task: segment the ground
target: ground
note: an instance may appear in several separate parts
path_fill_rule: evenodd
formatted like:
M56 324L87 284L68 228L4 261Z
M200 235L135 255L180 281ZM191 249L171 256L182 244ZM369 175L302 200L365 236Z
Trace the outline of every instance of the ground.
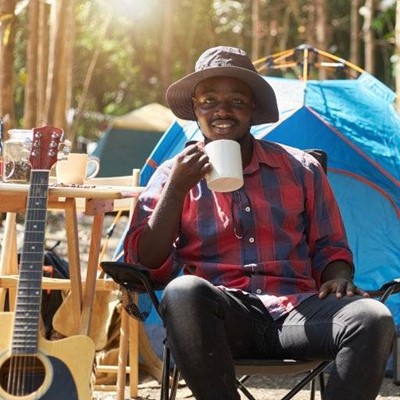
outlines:
M257 377L253 378L248 385L250 391L257 400L277 400L284 396L294 385L299 378L287 377L274 377ZM139 395L138 400L158 400L160 397L160 388L158 382L144 379L140 385L139 390ZM400 386L394 385L391 379L386 378L383 383L380 393L376 400L399 400L400 394ZM178 391L176 399L194 399L189 389L185 386L181 386ZM95 400L113 400L116 398L114 393L110 392L95 392ZM308 390L303 390L294 397L294 400L310 400L310 395ZM318 389L315 400L321 399ZM127 390L125 399L129 400L129 393ZM241 398L246 399L243 395Z

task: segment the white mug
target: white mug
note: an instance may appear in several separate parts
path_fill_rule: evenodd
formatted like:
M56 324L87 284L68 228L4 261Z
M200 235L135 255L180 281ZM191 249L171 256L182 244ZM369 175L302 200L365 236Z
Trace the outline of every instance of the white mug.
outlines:
M63 157L57 161L56 165L56 169L57 183L64 184L75 184L82 185L86 180L94 177L98 174L100 167L100 163L98 159L94 157L89 157L89 155L84 153L69 153L68 155ZM94 170L88 175L87 171L90 164L94 164Z
M243 184L243 171L240 145L237 141L222 139L209 142L204 148L212 165L212 172L206 176L207 184L210 190L217 192L230 192L239 189Z

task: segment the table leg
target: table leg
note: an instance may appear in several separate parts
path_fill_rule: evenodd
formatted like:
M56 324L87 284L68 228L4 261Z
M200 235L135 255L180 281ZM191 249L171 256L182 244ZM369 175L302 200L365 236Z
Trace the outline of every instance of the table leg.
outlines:
M104 213L101 213L94 215L93 220L89 253L88 260L87 271L82 302L82 308L80 328L80 334L89 335L89 332L92 314L93 303L95 294L98 265L101 243L103 222L104 220Z
M129 327L129 317L125 310L121 307L121 317L120 338L119 343L118 364L118 368L116 390L116 400L125 400L125 393L127 365L128 352L129 342L129 334L130 336Z
M13 212L7 212L5 221L4 222L4 232L0 260L0 275L17 275L18 272L16 233L16 218L17 214ZM6 301L6 294L8 289L9 296L8 296L10 304L9 305L12 311L15 307L15 288L0 288L0 311L4 310Z
M129 331L129 349L130 371L129 379L130 387L130 397L135 399L138 395L139 373L139 321L133 318L128 317Z
M80 328L80 318L82 306L82 283L80 262L78 230L77 223L76 204L74 198L67 198L65 201L65 208L66 228L68 251L69 269L71 285L71 313L76 316L73 320L73 332L78 335Z
M2 245L2 250L0 260L0 275L9 275L18 274L17 258L16 231L16 213L12 212L8 212L4 224L4 233Z

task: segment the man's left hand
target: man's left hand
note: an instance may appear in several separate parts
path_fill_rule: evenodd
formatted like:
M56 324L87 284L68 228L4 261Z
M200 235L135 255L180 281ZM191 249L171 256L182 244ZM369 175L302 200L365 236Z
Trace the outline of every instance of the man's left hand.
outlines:
M349 296L350 297L356 295L360 295L364 297L369 297L369 294L365 291L355 286L353 282L350 280L342 278L338 278L336 279L332 279L325 282L321 285L319 292L319 298L322 299L326 298L330 293L335 293L337 298L341 298L345 296Z

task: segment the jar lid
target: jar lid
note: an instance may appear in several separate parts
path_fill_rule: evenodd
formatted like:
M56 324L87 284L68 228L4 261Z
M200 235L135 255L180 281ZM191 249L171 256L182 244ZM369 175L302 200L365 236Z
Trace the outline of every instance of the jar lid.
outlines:
M12 139L31 139L32 141L33 135L33 130L31 129L10 129L9 131L8 129L9 138Z

